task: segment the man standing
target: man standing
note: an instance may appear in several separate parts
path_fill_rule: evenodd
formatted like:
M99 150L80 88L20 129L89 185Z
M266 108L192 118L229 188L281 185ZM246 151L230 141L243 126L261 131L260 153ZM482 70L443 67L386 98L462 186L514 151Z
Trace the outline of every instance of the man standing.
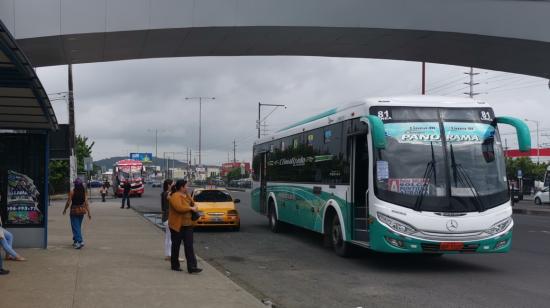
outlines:
M127 208L130 208L130 194L131 186L128 180L127 179L124 181L123 188L123 196L122 201L121 208L124 208L124 203L126 199L127 202Z

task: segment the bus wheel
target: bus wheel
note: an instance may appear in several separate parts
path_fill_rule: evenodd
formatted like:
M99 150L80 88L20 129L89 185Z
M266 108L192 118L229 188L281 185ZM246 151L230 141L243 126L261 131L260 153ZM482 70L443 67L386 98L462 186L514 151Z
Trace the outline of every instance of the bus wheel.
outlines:
M337 255L344 257L350 256L351 252L351 245L345 242L343 238L343 232L341 224L337 215L334 215L330 229L328 234L331 240L332 246Z
M277 233L279 233L281 230L280 221L279 223L278 218L276 212L275 207L272 201L269 202L268 218L269 222L269 226L272 232Z

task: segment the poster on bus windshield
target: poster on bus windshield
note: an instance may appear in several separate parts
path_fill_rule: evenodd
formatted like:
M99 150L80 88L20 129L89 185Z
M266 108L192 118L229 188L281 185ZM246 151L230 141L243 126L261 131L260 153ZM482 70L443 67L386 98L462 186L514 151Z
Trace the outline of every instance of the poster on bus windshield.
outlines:
M441 137L439 122L421 122L413 123L409 122L407 123L388 123L384 125L386 136L392 138L400 143L409 144L441 144ZM443 125L445 133L446 141L453 144L479 144L489 138L493 138L495 134L495 128L490 125L482 123L466 122L445 122Z
M24 174L9 170L8 175L7 200L7 219L6 223L10 225L40 225L43 221L43 214L39 207L39 200L40 194L33 181L31 178Z

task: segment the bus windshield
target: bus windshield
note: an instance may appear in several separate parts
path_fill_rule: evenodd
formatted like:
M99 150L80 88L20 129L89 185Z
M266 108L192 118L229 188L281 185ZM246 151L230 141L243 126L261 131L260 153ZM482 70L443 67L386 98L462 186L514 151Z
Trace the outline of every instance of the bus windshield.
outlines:
M379 199L419 211L446 212L462 212L483 211L504 203L509 199L504 157L500 140L494 119L493 111L489 108L460 109L456 108L391 107L372 107L370 113L377 116L384 122L387 144L386 148L374 150L375 164L374 168L375 192Z
M123 181L124 180L129 179L127 180L137 179L141 178L141 172L132 172L130 173L122 171L119 174L119 180Z

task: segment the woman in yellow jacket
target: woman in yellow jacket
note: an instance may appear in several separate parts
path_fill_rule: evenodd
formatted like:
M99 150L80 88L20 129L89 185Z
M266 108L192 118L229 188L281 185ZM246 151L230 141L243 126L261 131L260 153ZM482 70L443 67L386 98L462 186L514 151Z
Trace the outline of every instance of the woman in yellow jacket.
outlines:
M175 184L175 191L170 197L169 202L170 204L168 222L171 234L171 239L172 243L171 248L171 268L175 271L181 271L179 260L179 252L182 240L183 240L187 265L187 269L190 274L194 273L198 273L202 271L202 269L198 268L193 246L193 227L194 223L190 216L192 216L191 212L196 212L198 211L194 204L192 199L187 190L187 181L183 180L178 180Z

